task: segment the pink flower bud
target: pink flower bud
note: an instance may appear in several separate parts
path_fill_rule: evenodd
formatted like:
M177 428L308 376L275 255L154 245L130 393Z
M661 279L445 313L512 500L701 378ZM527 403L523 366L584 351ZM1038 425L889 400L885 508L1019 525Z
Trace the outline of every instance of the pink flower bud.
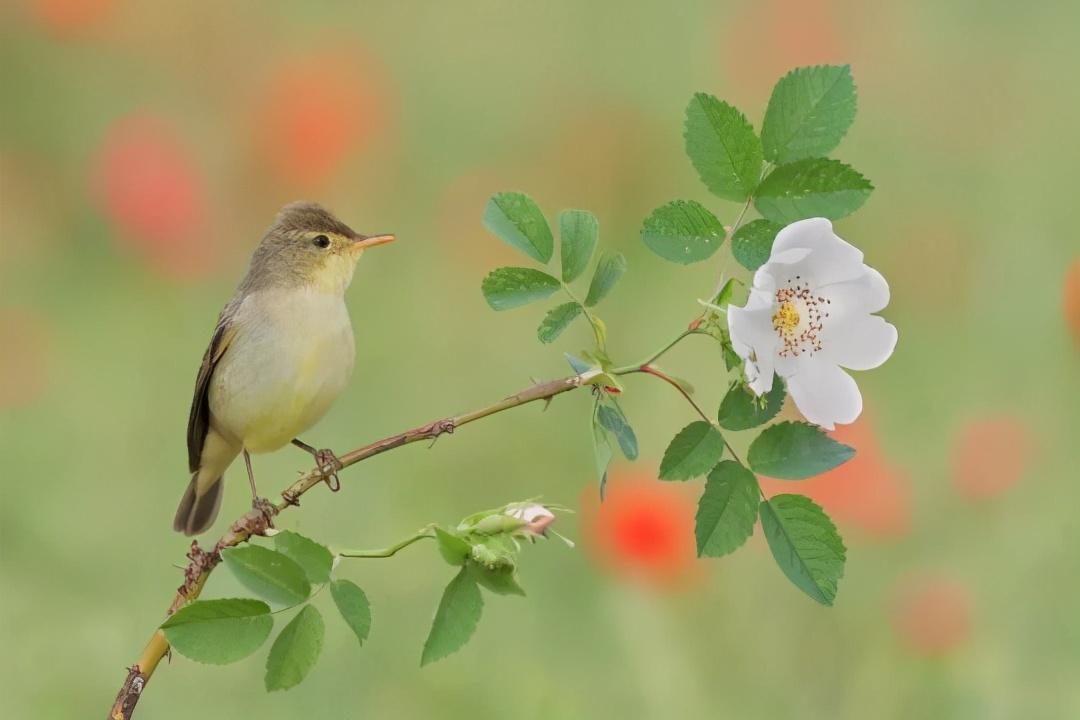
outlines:
M525 523L519 531L530 535L544 535L546 530L555 521L555 515L544 506L536 503L518 504L507 508L506 514Z

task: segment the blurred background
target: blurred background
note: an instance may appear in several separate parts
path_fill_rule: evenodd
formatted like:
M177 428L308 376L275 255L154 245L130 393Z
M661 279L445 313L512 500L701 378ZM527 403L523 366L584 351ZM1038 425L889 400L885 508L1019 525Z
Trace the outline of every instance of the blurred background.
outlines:
M169 525L187 478L184 433L194 376L217 315L275 210L292 199L320 200L361 232L396 231L401 241L364 257L348 297L357 332L358 369L346 395L306 439L342 451L424 421L491 402L539 378L565 374L562 352L585 348L589 332L581 322L550 347L534 339L543 305L497 314L485 307L478 282L491 267L523 260L480 227L483 203L495 190L526 190L548 213L579 206L599 215L602 243L626 253L631 269L602 308L615 358L625 363L657 347L693 318L723 259L681 268L653 257L637 239L641 219L670 198L697 198L730 224L737 206L709 197L682 152L681 115L693 91L708 91L741 107L758 127L773 82L794 65L851 62L860 96L857 123L835 154L868 175L878 188L862 211L836 225L890 281L900 344L888 365L859 377L868 410L836 436L858 447L857 460L819 479L765 488L809 493L836 518L850 551L835 608L819 607L789 584L772 562L759 531L734 557L708 562L693 559L692 524L699 483L657 483L654 473L668 439L692 417L666 385L632 377L622 402L641 439L641 461L616 467L605 505L596 500L585 393L517 410L437 442L392 453L347 471L342 493L312 492L281 524L337 546L384 547L425 524L539 494L579 509L558 525L580 548L544 542L523 555L525 599L489 597L477 636L462 652L421 671L417 661L440 592L452 573L429 546L410 548L392 561L357 561L343 569L372 599L374 631L362 649L320 597L329 628L323 657L299 688L268 696L261 687L265 650L233 666L205 667L178 657L158 671L140 705L140 717L753 718L1055 718L1080 716L1077 522L1080 403L1080 242L1072 225L1080 102L1066 68L1077 66L1080 6L1063 3L861 3L850 0L655 3L465 0L454 3L138 3L127 0L9 0L0 6L0 611L0 685L7 717L101 717L178 585L187 544ZM665 362L715 408L727 381L715 346L692 338ZM291 449L255 459L264 492L280 490L311 460ZM242 471L234 467L214 536L249 504ZM213 575L206 597L237 592L227 572Z

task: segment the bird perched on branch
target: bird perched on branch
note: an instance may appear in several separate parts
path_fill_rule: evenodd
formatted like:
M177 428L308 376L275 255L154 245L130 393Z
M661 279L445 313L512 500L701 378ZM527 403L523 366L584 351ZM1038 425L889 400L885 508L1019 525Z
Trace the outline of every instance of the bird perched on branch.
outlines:
M343 299L358 260L365 250L394 240L394 235L359 235L321 206L310 203L292 203L282 209L256 249L246 275L231 300L224 307L198 373L187 429L190 482L176 513L173 528L189 536L203 532L213 523L221 504L224 472L243 453L253 497L258 498L249 454L271 452L291 443L313 454L319 467L329 476L341 465L329 450L317 450L297 438L321 418L344 389L352 372L355 351L352 327Z

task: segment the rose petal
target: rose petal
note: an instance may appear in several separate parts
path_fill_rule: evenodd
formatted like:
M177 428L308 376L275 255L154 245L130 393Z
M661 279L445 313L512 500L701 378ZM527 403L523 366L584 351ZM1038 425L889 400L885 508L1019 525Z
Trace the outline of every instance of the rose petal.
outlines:
M861 313L877 313L888 305L890 298L890 290L887 282L879 272L865 265L863 274L855 279L817 287L815 293L830 300L833 307L829 308L829 312L845 311L854 308Z
M787 379L787 389L798 409L807 420L829 430L833 429L836 423L852 423L862 411L862 396L855 381L839 367L819 357L802 359L796 373Z
M896 328L879 316L869 315L861 315L827 323L821 332L822 358L852 370L868 370L878 367L890 357L896 345L898 336Z

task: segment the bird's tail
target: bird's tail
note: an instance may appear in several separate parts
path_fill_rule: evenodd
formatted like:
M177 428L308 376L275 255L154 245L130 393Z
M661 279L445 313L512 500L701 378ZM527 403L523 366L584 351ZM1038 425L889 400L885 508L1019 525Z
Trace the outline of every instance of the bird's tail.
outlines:
M218 476L210 484L199 483L199 472L195 471L175 515L173 529L188 536L197 535L210 527L218 514L222 502L223 476Z

